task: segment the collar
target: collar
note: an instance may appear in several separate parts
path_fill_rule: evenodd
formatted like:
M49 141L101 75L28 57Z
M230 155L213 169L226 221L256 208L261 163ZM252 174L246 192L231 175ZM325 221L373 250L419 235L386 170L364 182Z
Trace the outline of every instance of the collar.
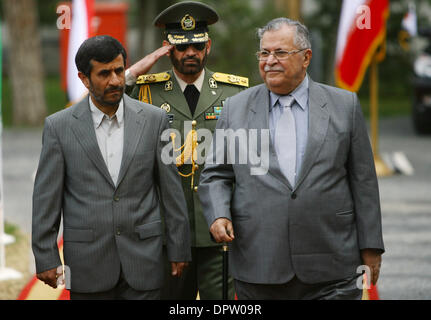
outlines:
M205 74L205 68L203 68L201 73L194 83L193 83L198 90L200 93L203 85ZM188 84L180 78L177 75L175 71L176 70L173 70L173 74L174 74L177 81L180 86L182 92L184 92L185 89Z
M105 116L106 116L107 119L109 117L99 109L93 102L90 96L88 96L91 114L92 114L93 121L95 128L98 128L102 122ZM115 114L115 115L117 119L118 125L121 125L124 120L124 104L123 99L121 99L117 110Z
M295 98L296 102L303 110L307 110L308 102L308 96L309 82L308 75L307 73L305 77L303 80L290 94L291 95ZM270 91L270 102L269 111L271 112L273 107L277 104L278 100L281 96Z

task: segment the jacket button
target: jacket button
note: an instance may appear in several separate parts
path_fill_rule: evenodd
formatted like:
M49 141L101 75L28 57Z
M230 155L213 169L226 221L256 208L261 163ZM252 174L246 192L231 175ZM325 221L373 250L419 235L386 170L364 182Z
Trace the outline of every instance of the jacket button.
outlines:
M298 196L294 193L291 194L291 199L296 199L297 197Z
M114 201L118 202L120 199L119 197L115 196L114 199Z

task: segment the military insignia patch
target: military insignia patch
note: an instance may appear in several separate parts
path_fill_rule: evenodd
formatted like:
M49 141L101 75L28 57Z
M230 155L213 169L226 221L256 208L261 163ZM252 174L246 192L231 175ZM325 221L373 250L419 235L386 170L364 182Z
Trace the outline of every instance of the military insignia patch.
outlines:
M182 18L181 22L181 26L183 30L187 31L194 30L195 28L195 20L191 15L187 14Z
M171 81L167 81L165 84L164 90L167 91L171 91L173 88L173 82Z
M174 118L174 114L168 114L168 120L170 124L173 122Z
M206 112L205 115L205 120L215 120L219 119L219 117L223 108L222 106L214 106L212 112Z
M212 78L209 78L209 87L212 89L216 89L217 87L217 83L214 78L210 77Z
M164 110L168 113L170 112L171 108L169 104L168 103L164 103L159 107Z

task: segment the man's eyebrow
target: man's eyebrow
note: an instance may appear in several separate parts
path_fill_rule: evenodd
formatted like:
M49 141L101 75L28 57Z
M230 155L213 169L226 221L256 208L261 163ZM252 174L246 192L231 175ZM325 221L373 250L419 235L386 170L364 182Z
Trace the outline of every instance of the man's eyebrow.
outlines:
M110 70L108 69L103 69L99 71L98 74L105 74L110 72Z
M276 50L272 50L275 51L287 51L285 49L279 48L274 49ZM270 52L271 50L265 48L261 48L261 51L266 51Z

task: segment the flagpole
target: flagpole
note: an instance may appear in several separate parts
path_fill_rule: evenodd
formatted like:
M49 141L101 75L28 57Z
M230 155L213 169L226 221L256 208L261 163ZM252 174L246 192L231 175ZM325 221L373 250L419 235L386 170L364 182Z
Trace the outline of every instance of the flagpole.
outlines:
M378 124L379 120L378 109L379 111L378 98L378 63L379 59L378 57L378 53L376 53L373 58L370 67L370 115L371 137L372 147L377 176L380 177L389 176L393 174L392 170L388 168L381 158L379 154L379 143L378 139L379 133L379 128Z
M10 236L8 237L4 232L4 199L3 182L2 143L2 131L3 127L2 114L2 75L3 77L2 68L2 37L1 20L0 22L0 281L5 280L16 279L21 278L21 274L15 270L8 268L6 268L5 247L7 240L11 240Z

